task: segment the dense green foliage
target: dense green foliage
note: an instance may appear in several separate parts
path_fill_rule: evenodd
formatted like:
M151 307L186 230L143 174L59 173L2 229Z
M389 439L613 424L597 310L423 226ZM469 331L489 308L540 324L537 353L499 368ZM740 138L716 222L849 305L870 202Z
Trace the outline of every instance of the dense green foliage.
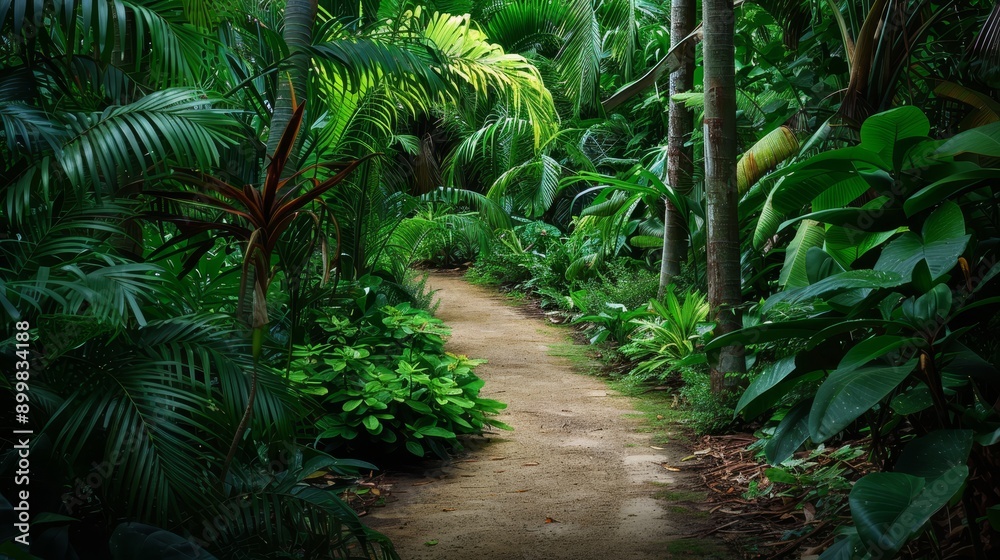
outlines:
M36 513L31 554L40 558L157 558L149 542L193 543L191 558L395 557L390 542L364 528L332 489L309 483L316 470L350 478L388 454L444 456L458 447L458 436L504 425L490 418L503 404L479 397L478 360L443 352L444 327L418 307L429 302L409 267L416 263L453 266L475 261L470 277L532 294L587 326L587 335L629 366L629 381L677 385L705 431L756 421L771 480L811 494L849 491L846 499L829 498L831 517L848 507L854 524L843 528L823 559L949 554L966 546L980 559L995 551L1000 507L991 473L1000 467L996 318L1000 166L1000 4L986 0L745 1L737 6L735 43L737 167L742 330L718 337L717 310L708 308L704 109L703 51L683 62L670 52L669 1L589 0L501 2L466 0L244 1L0 0L0 290L3 393L27 394L34 486L51 488L31 502ZM691 185L669 185L667 68L694 62L695 88L673 97L692 112L696 124L687 137L694 170ZM720 348L745 343L749 373L735 395L712 394L708 370ZM681 271L663 297L656 299L667 201L683 220ZM808 470L825 445L861 439L832 459L838 465L862 454L873 470L848 489L841 470ZM13 442L6 438L0 517L13 516ZM0 553L27 558L1 533ZM30 372L30 391L21 389L14 371Z
M0 203L0 305L3 309L3 400L27 397L25 429L31 429L31 557L12 543L17 450L4 434L3 554L24 558L155 558L171 552L156 543L172 543L200 558L396 557L388 540L364 527L337 495L343 484L318 486L311 482L318 470L350 480L375 465L330 456L355 440L332 429L339 417L384 441L397 434L401 452L447 454L458 446L456 435L498 425L487 418L504 405L478 397L482 383L471 371L478 361L447 355L436 335L415 334L432 320L407 305L427 301L407 270L406 244L392 241L402 221L423 203L401 161L420 152L419 139L398 128L446 108L489 101L523 119L538 143L549 135L555 107L536 67L487 40L468 18L395 2L357 4L296 2L96 1L0 1L0 111L3 190ZM371 369L353 363L337 377L307 364L334 361L346 350L370 353ZM323 330L333 324L362 334L347 341ZM393 418L363 415L355 393L369 410L384 405ZM329 399L320 398L314 385L326 383ZM6 407L4 425L14 425L13 408ZM372 457L395 451L387 444Z
M321 397L326 414L318 420L319 439L333 448L346 445L351 456L367 453L391 453L401 448L421 457L429 450L444 458L457 445L456 434L477 434L486 426L507 426L486 416L505 408L504 404L477 396L484 383L471 370L483 361L445 353L443 339L450 331L426 312L403 304L366 311L360 320L351 321L348 316L338 317L339 308L330 309L333 315L316 320L324 334L318 343L296 347L292 371L307 387L306 392Z
M733 406L742 421L763 421L761 453L776 466L774 482L821 485L847 472L809 473L801 461L822 444L865 437L864 457L876 471L851 486L838 483L824 489L851 495L825 510L831 517L848 505L854 523L822 558L859 558L955 551L965 543L981 558L995 540L996 491L988 472L996 468L996 338L990 329L995 308L997 166L1000 111L995 97L998 9L993 2L767 2L747 2L737 9L736 55L739 150L738 178L744 330L715 340L696 296L678 297L682 290L705 290L706 239L702 168L704 92L698 88L675 97L694 111L699 123L689 135L696 163L693 190L665 186L668 165L663 121L647 111L664 108L663 89L639 86L635 75L620 74L612 56L601 63L603 95L614 100L614 113L592 121L567 113L558 142L545 149L535 182L558 185L547 212L496 195L497 182L488 193L527 219L540 216L563 232L543 250L534 250L517 227L479 258L473 276L514 286L570 311L610 353L632 361L628 378L663 383L677 378L702 430L730 426ZM688 222L686 267L664 299L647 304L655 285L634 281L616 263L636 262L652 276L663 240L662 200L674 203ZM719 349L735 342L746 344L751 372L737 396L709 395L705 365ZM634 32L639 44L659 45L668 25L636 5ZM946 538L939 522L950 515L964 520L969 530ZM623 29L598 9L594 17L610 39ZM646 51L646 69L670 64L670 57ZM643 292L629 301L614 289L624 282ZM953 443L933 457L927 451L946 440ZM562 166L555 178L543 162L552 160Z

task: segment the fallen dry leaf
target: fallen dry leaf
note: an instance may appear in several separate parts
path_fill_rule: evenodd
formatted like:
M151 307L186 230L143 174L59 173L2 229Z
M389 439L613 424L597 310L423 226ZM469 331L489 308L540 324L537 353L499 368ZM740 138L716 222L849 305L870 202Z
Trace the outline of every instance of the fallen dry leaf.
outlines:
M490 457L490 460L493 461L497 461L506 459L508 457L500 456L496 456L494 457Z
M815 519L816 507L811 503L807 503L803 505L803 512L806 523L812 523Z
M558 521L550 517L546 517L545 522L546 523L559 523Z
M442 511L447 512L456 511L456 508L443 508Z
M650 446L650 448L657 450L662 450L666 448L654 446Z
M674 467L671 466L665 463L662 463L661 466L665 469L672 472L679 472L681 469Z
M540 464L537 462L527 462L529 463L524 463L523 466L537 466Z

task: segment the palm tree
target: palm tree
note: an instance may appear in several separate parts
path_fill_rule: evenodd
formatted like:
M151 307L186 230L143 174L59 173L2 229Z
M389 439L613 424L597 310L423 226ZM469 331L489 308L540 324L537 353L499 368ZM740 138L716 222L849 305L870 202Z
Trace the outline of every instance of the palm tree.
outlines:
M73 479L95 474L100 480L38 502L39 511L70 513L111 531L118 520L128 519L181 531L222 514L226 501L259 504L236 519L226 513L227 528L210 541L239 543L260 534L273 550L302 550L301 533L314 533L325 551L361 547L373 554L392 555L391 547L383 547L334 496L309 496L302 469L320 464L285 463L282 477L266 470L268 457L280 443L294 442L303 416L302 395L273 369L252 363L252 351L231 319L237 283L225 282L237 261L209 238L204 264L180 282L186 254L175 253L151 262L144 257L174 231L161 231L141 221L136 186L174 168L217 170L235 147L247 142L245 123L221 93L201 86L209 81L223 89L246 78L225 72L238 54L197 24L189 2L126 3L0 1L0 26L3 30L0 115L4 212L0 221L0 304L8 317L32 324L39 375L33 378L34 457L43 468L37 475L53 488L71 487ZM229 481L218 481L228 439L248 405L248 370L262 367L251 431L259 457L242 458ZM218 510L193 519L189 512ZM39 535L40 542L65 537Z
M692 31L695 21L696 8L694 0L674 0L671 4L671 50L680 49L677 53L680 63L679 67L670 74L669 91L669 114L667 155L668 159L668 184L680 194L687 194L691 186L693 171L692 151L684 145L693 128L692 113L683 103L674 99L675 94L690 91L693 85L694 59L694 47L684 40ZM669 200L665 200L664 231L659 287L657 297L662 298L672 276L680 273L680 260L687 252L685 219Z
M742 300L739 229L737 212L736 135L736 94L734 45L733 41L735 17L732 0L703 0L705 113L704 120L705 154L705 182L707 237L707 273L709 300L716 317L716 334L721 335L741 328L739 317L739 306ZM723 348L711 372L713 392L722 393L737 383L729 374L746 371L742 346L733 345Z

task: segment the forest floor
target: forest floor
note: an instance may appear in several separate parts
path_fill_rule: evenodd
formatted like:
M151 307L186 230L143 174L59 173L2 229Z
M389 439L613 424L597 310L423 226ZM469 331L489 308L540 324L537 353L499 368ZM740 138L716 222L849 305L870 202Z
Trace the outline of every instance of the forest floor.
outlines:
M692 453L690 447L672 441L671 432L654 440L633 399L617 394L601 378L580 374L582 353L567 352L570 332L513 305L492 290L464 282L459 274L434 272L428 283L441 301L436 315L454 331L446 347L451 352L489 360L476 371L487 382L481 396L507 402L508 408L497 418L515 428L512 432L494 431L466 442L466 453L449 461L422 465L420 472L389 472L381 482L386 505L371 509L363 520L392 539L403 560L513 560L570 559L578 560L717 559L733 558L721 540L700 536L711 530L700 477L677 466Z

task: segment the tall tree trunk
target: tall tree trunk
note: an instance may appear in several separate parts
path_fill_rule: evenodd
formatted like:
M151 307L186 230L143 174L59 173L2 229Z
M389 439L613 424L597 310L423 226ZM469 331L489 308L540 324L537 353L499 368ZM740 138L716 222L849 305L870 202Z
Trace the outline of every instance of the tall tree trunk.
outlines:
M709 301L716 316L716 336L741 328L738 306L741 302L740 251L737 205L736 159L737 155L734 27L735 18L733 0L703 0L704 52L704 92L705 180L707 236L707 276ZM745 371L744 349L740 344L722 348L718 361L711 366L711 383L713 392L719 394L735 387L739 381L726 374Z
M694 57L694 42L684 40L695 26L696 0L673 0L671 7L671 28L670 32L671 50L676 50L680 66L670 74L669 85L668 145L667 150L668 184L679 194L690 193L693 166L691 150L684 147L685 140L693 128L693 114L683 103L673 101L674 94L690 91L693 85ZM687 245L685 223L686 219L670 201L665 199L663 258L661 264L658 298L662 299L671 278L679 273L681 259L686 255Z
M286 5L283 20L283 37L290 53L287 66L278 74L278 83L275 102L268 134L266 149L269 156L273 155L282 135L290 121L296 105L306 99L310 58L303 50L312 43L312 29L317 13L317 0L289 0ZM298 159L297 154L301 141L300 135L282 175L288 177L298 170Z

